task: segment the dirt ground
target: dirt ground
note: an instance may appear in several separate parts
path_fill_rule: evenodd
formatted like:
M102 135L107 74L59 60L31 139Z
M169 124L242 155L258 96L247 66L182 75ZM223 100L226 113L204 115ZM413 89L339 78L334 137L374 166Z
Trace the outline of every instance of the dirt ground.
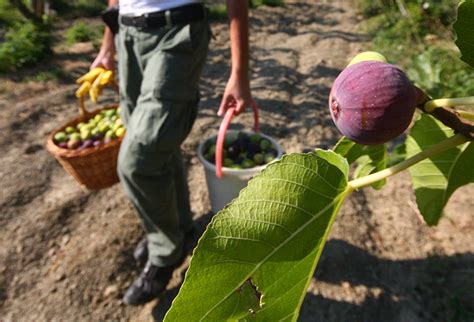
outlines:
M43 147L47 136L56 127L77 114L77 103L73 95L75 88L72 80L86 70L95 52L90 43L59 49L56 56L44 67L61 66L71 78L47 82L19 81L15 75L1 80L0 89L0 147L2 151L0 176L0 321L60 321L122 320L145 321L162 319L182 279L186 263L176 273L168 291L160 298L142 307L129 307L122 304L120 298L139 270L132 257L132 250L142 235L139 223L119 184L99 192L82 191ZM345 203L333 229L302 308L300 321L472 321L474 313L474 202L474 185L462 188L451 199L445 216L437 227L429 228L420 220L407 174L401 174L391 179L379 193L367 188L355 193ZM251 13L251 43L252 91L261 109L262 131L276 138L287 152L299 152L306 148L331 147L339 136L331 120L327 107L327 99L331 82L354 54L363 50L370 40L363 32L349 1L309 1L289 1L285 8L260 7ZM210 208L203 169L196 157L196 147L201 140L216 133L220 122L216 112L229 71L228 28L224 22L211 25L216 37L212 44L202 83L203 96L199 116L191 134L183 145L188 171L193 213L201 233L210 219ZM252 115L248 113L239 118L234 127L251 127ZM110 90L103 99L104 103L114 102L117 98Z

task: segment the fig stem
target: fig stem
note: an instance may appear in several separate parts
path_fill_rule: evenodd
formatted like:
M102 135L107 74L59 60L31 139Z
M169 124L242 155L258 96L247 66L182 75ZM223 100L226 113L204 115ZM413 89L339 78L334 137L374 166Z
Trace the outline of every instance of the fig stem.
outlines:
M461 117L470 121L474 121L474 113L466 111L460 110L456 110L456 111L459 115Z
M461 134L457 134L438 143L399 163L391 167L367 176L352 180L347 183L351 188L355 190L372 184L376 182L396 174L402 171L423 160L433 156L444 151L455 147L470 140Z
M445 107L467 106L474 106L474 96L470 96L472 97L452 98L447 98L435 99L427 101L424 105L424 110L429 113L433 112L436 108Z

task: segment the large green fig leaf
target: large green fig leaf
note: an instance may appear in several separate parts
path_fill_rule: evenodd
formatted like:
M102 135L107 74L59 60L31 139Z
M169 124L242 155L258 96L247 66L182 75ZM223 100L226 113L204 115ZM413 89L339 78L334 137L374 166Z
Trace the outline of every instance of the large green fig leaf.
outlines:
M354 142L343 136L338 142L334 148L334 151L347 159L349 164L356 162L357 166L353 174L354 179L369 175L370 174L385 169L387 165L387 148L385 144L372 146L362 145ZM386 181L385 178L370 185L375 189L379 189L385 185Z
M183 284L169 311L165 317L165 321L295 321L329 232L343 199L349 192L347 183L348 165L345 159L331 151L317 150L307 154L291 154L270 165L258 175L254 177L236 199L214 217L201 238L195 250Z
M472 67L474 67L474 0L464 0L466 1L461 1L458 7L457 18L456 22L452 25L456 34L456 44L460 50L462 55L461 59L467 63Z
M441 217L443 209L454 191L460 187L474 181L474 146L470 141L457 147L438 154L415 165L409 168L418 207L427 224L432 225L436 225ZM427 114L423 114L419 120L414 125L406 142L407 157L411 157L424 149L449 137L454 134L450 128L445 126L440 122Z

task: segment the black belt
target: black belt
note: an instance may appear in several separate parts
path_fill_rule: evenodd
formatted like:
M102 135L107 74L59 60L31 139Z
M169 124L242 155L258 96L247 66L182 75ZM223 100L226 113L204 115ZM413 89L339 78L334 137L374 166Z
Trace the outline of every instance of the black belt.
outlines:
M203 19L207 14L207 8L202 4L198 3L183 6L163 11L149 13L139 16L120 15L120 21L123 25L135 27L141 29L160 28L158 27L177 25L182 24L186 24Z

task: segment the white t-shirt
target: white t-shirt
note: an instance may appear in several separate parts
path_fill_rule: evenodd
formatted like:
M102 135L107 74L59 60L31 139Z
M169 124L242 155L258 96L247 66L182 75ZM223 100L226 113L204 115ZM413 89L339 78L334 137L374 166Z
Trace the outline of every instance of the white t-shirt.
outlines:
M193 3L199 3L203 0L119 0L119 13L122 15L126 15L139 16L144 14L159 11L166 10L188 4Z

